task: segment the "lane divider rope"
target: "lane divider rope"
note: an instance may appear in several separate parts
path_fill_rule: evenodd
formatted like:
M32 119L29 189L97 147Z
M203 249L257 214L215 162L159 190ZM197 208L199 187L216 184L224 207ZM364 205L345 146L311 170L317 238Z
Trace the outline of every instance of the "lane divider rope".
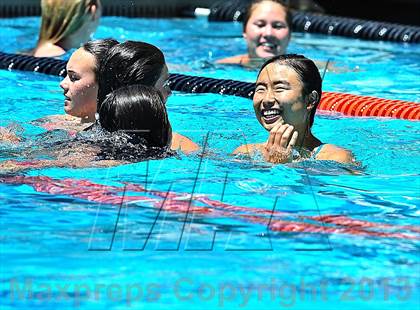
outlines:
M337 112L347 116L356 117L386 117L410 120L416 121L420 120L420 104L418 103L400 100L396 100L334 92L323 92L321 101L318 107L319 111ZM212 93L224 95L232 95L252 99L255 87L254 83L225 79L218 79L206 77L183 75L185 74L170 74L169 83L171 90L189 93ZM29 71L42 73L64 77L66 73L66 61L52 58L37 58L32 56L24 55L11 54L0 52L0 69Z

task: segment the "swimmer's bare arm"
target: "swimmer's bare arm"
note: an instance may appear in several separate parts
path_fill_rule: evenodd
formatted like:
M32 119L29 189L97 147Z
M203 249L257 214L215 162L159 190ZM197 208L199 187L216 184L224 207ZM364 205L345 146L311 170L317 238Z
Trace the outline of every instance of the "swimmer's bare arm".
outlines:
M239 55L226 58L222 59L216 61L216 63L221 64L240 64L247 63L248 61L248 55L244 54L245 55Z
M51 115L46 117L35 120L31 122L33 125L41 127L48 130L59 129L65 130L72 134L76 134L79 130L80 132L92 124L90 123L81 123L79 118L74 117L67 115ZM0 142L7 142L16 144L22 141L21 137L9 127L0 127Z
M173 151L179 150L186 154L188 154L199 150L200 149L199 145L195 143L191 140L185 136L182 135L178 133L173 133L172 135L171 150L175 150Z
M50 122L54 122L66 120L71 120L76 118L65 114L59 114L57 115L50 115L33 120L32 122L36 123L39 122L45 122L49 121Z
M60 168L80 168L111 167L119 165L125 164L125 162L113 160L107 160L93 161L85 160L81 158L81 159L77 161L60 160L46 160L24 161L7 160L0 163L0 171L7 172L18 172L30 169Z
M37 160L25 161L5 160L7 161L0 162L0 171L7 172L18 172L29 169L38 169L54 167L63 167L63 165L60 161L54 160Z
M248 155L252 155L256 153L257 152L261 151L264 146L264 144L244 144L246 145L242 145L235 149L232 154L235 155L241 154Z
M35 120L31 122L34 125L39 126L45 129L49 130L60 129L65 130L71 132L76 132L81 131L85 129L93 123L89 122L81 122L81 118L75 117L68 115L65 114L61 115L52 115Z
M293 129L290 129L285 138L283 147L281 143L280 144L282 135L277 131L281 130L279 125L271 130L275 132L271 135L266 143L256 144L249 144L238 147L232 154L246 154L251 155L259 152L264 155L265 159L269 162L276 163L287 162L290 158L291 154L286 147L284 149L285 142L288 137L290 138L290 132L293 136ZM330 144L325 144L322 149L316 157L316 160L330 160L346 164L358 164L351 152L343 148ZM276 139L276 134L277 136L277 142Z
M269 138L266 143L254 144L248 144L240 146L234 150L233 154L243 154L252 155L258 152L262 154L266 160L266 161L274 163L283 163L291 161L292 153L292 149L296 142L298 135L294 130L293 126L285 124L286 125L279 124L273 128L270 132Z

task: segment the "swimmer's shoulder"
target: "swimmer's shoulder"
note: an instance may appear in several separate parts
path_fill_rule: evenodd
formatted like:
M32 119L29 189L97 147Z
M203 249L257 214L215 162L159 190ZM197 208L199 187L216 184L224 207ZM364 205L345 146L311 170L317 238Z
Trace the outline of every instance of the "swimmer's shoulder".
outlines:
M171 150L177 151L175 150L179 150L186 154L194 152L199 150L200 148L198 144L197 144L187 137L175 132L172 133Z
M245 64L249 62L249 60L248 55L244 54L243 55L239 55L226 58L222 59L216 61L216 63L221 64Z
M351 151L345 149L335 145L331 144L323 144L313 151L317 152L318 151L318 152L315 159L318 160L331 160L347 164L355 163L355 159ZM316 149L321 148L320 150Z
M91 122L82 123L80 118L72 116L65 114L58 115L52 115L30 122L33 124L41 127L48 130L60 129L72 132L76 132L84 130L92 124Z
M58 121L69 122L80 122L80 118L76 117L66 114L60 114L56 115L51 115L44 118L43 119L54 122L60 122Z
M64 49L57 45L50 42L47 42L39 46L34 50L33 55L33 56L38 57L57 57L62 55L66 53Z
M60 114L56 115L50 115L36 119L30 122L33 124L38 125L40 125L46 123L68 122L76 122L78 118L76 117L71 116L67 114Z

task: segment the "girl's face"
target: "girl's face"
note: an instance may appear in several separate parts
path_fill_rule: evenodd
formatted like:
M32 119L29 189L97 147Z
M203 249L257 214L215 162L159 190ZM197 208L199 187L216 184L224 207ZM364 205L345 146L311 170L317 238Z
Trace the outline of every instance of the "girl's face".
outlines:
M82 48L80 48L74 52L67 63L67 74L64 80L60 83L60 87L63 89L65 98L64 103L64 109L67 114L92 121L96 112L96 105L98 89L98 85L94 71L96 60L94 56Z
M290 31L289 26L286 21L286 9L280 4L268 0L254 5L251 9L251 14L245 28L243 35L247 43L248 49L248 54L250 58L268 58L285 53L290 39Z
M296 130L305 130L309 121L310 110L314 106L306 104L303 94L303 85L298 75L294 69L285 65L277 63L270 63L263 69L258 77L256 84L256 88L253 100L254 109L257 119L264 128L269 131L276 125L280 123L293 125Z

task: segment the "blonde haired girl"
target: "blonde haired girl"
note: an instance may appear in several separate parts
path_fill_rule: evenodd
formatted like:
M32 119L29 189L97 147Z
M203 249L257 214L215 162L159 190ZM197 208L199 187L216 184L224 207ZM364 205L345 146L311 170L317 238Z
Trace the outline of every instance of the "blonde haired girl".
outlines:
M41 26L37 46L31 53L36 57L51 57L63 55L68 50L72 48L78 48L83 43L88 41L98 26L102 8L99 0L41 0L42 17Z

